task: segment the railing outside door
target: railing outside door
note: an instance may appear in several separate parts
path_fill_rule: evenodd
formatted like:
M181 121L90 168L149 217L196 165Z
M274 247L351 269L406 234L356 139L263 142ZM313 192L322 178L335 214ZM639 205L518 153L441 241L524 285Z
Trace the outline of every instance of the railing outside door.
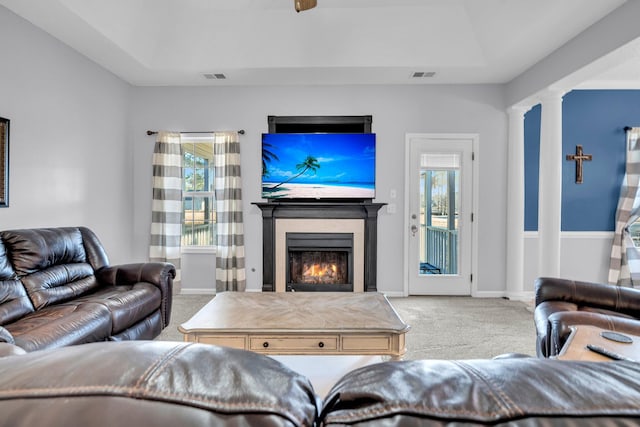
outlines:
M457 274L457 270L458 262L457 258L458 250L457 246L458 238L458 234L457 230L449 230L439 227L421 225L422 231L420 235L420 256L421 262L428 264L431 268L425 268L426 272L430 274Z

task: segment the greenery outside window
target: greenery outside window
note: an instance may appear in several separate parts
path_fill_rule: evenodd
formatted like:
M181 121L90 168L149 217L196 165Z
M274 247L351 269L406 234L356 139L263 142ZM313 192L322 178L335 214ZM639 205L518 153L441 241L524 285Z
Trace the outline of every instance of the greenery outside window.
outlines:
M216 244L216 219L214 186L213 135L182 135L183 162L183 218L181 240L182 247L214 248Z

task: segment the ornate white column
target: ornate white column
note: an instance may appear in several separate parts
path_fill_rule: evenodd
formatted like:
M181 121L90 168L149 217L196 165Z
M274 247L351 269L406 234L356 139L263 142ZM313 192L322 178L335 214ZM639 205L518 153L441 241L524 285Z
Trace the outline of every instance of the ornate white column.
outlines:
M515 106L508 109L509 124L508 143L508 151L507 212L506 271L506 297L513 299L521 299L524 291L524 207L525 203L524 192L524 115L529 108L519 106Z
M539 178L538 243L538 258L538 276L555 277L560 277L561 221L562 156L562 97L565 92L555 91L550 91L541 96L541 107L540 157Z

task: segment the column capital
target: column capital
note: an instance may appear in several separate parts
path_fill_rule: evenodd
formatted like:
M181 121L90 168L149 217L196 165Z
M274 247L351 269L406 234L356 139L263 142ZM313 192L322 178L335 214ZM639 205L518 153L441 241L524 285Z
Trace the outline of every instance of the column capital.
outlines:
M507 114L511 117L524 117L525 113L529 111L531 108L531 106L519 105L514 105L507 108Z
M537 97L542 104L554 102L562 102L564 96L568 91L561 89L553 88L549 88L539 93Z

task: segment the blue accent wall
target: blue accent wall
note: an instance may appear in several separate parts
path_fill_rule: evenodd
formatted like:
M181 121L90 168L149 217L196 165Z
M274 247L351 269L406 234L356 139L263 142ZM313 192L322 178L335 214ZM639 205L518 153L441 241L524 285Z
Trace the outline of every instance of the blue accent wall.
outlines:
M625 126L640 126L640 90L575 90L563 96L562 214L561 223L561 231L613 231L615 226L615 216L625 165ZM538 176L541 109L539 105L525 114L525 231L536 231L538 223ZM584 162L583 174L584 182L580 184L575 183L575 172L576 162L566 160L566 155L575 153L576 145L582 145L585 154L593 154L593 160Z
M538 204L539 170L540 135L541 113L541 106L538 104L525 114L524 127L524 145L525 167L525 216L524 221L525 227L525 231L536 231L538 224Z

